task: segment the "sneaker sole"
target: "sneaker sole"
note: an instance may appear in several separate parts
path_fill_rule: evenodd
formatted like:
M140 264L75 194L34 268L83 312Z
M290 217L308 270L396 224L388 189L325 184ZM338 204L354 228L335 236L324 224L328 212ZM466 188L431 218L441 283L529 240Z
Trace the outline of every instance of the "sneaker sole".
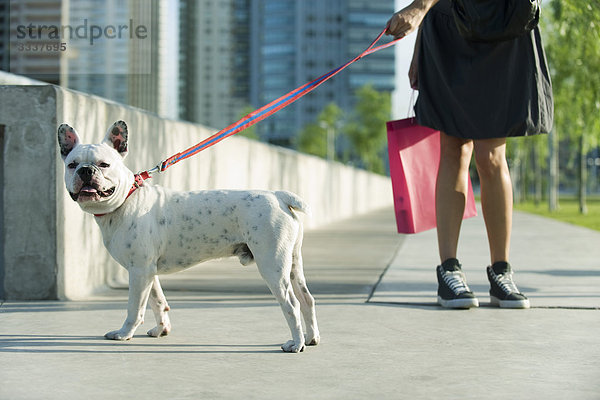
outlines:
M530 309L530 303L528 299L522 300L500 300L494 296L490 296L490 302L492 306L497 306L501 308L520 309Z
M460 299L446 300L438 296L437 298L438 304L445 308L462 309L467 309L472 308L479 307L479 303L477 298L470 298Z

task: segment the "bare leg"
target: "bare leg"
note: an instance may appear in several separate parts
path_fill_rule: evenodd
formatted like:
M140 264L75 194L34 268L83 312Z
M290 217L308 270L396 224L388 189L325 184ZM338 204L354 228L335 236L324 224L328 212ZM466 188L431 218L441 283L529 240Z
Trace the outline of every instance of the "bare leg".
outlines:
M487 231L490 250L491 263L502 261L508 262L512 221L512 185L505 152L506 148L506 138L476 140L474 144L476 163L481 185L481 202Z
M451 258L457 258L457 251L459 234L465 208L468 190L468 178L469 168L473 147L473 141L449 136L442 132L440 136L441 144L441 153L440 164L436 186L436 214L438 243L441 262Z

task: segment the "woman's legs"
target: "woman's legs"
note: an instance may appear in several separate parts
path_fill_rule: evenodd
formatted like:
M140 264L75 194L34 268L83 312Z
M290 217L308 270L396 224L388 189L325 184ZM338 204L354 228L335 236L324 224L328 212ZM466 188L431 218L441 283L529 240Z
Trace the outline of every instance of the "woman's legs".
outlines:
M438 287L438 301L443 307L458 308L478 307L478 302L466 284L465 277L456 258L459 234L468 191L468 170L473 149L481 186L481 201L490 250L491 265L487 267L488 280L490 281L490 300L492 304L510 308L529 308L530 304L526 296L520 293L512 278L513 272L508 262L512 221L512 185L506 157L506 138L469 141L441 134L441 157L436 188L436 204L439 250L442 264L437 267Z
M481 203L488 236L491 260L492 264L499 262L508 262L512 221L512 207L513 203L511 179L506 158L506 138L475 140L474 145L475 158L481 186Z
M436 212L438 243L441 262L451 258L457 258L457 250L459 234L465 208L468 190L469 166L473 149L473 141L462 139L447 135L442 132L440 136L441 146L441 154L440 163L436 186Z
M512 186L506 156L506 138L469 141L441 133L441 156L436 189L436 207L438 242L441 262L451 258L456 258L459 234L467 197L469 165L473 148L481 185L481 201L489 242L491 262L508 261L512 220Z

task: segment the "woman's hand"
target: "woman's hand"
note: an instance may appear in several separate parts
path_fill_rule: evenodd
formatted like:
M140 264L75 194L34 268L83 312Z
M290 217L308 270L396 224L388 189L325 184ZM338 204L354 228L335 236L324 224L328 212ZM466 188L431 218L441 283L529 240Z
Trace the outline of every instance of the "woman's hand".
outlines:
M386 34L394 36L395 40L401 38L407 35L416 29L420 24L428 11L438 0L415 0L408 6L393 15L390 19L387 24Z

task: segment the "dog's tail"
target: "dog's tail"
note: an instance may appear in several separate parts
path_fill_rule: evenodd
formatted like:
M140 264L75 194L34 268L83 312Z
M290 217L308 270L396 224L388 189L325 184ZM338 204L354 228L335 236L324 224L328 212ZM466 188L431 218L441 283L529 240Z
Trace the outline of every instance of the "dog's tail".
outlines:
M310 216L311 214L310 206L303 200L295 194L287 191L276 191L275 194L278 199L289 208L291 212L298 211Z

